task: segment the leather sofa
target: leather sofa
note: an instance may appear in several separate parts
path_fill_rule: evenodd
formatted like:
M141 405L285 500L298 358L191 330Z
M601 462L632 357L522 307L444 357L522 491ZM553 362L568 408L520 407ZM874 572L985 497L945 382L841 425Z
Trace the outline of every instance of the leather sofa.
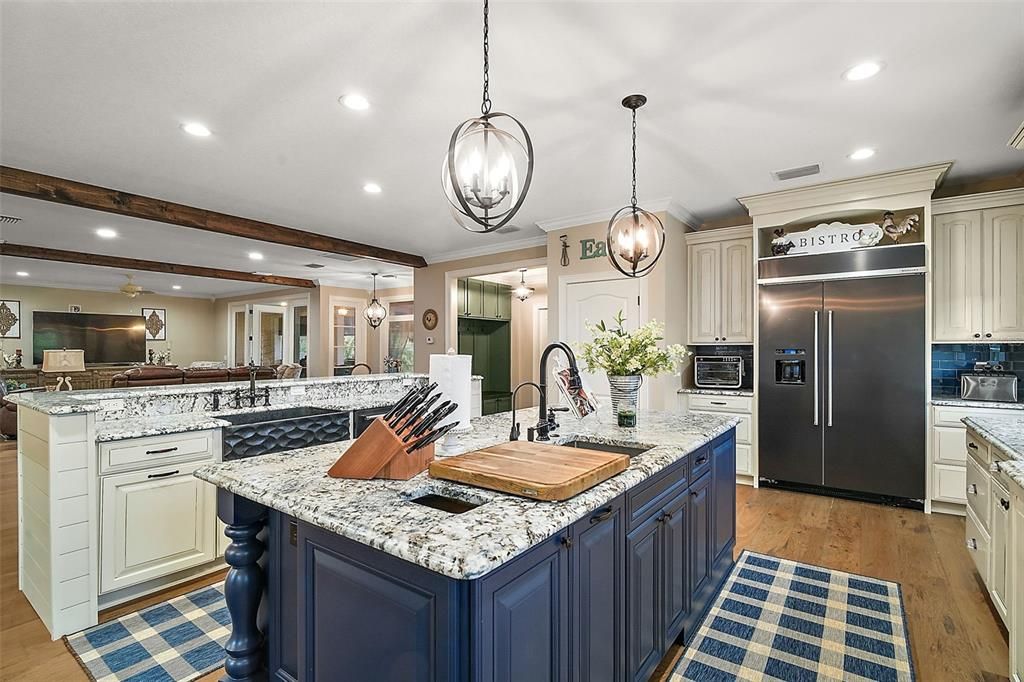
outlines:
M38 391L46 391L45 387L39 387L16 389L8 392L1 382L0 385L0 416L0 435L9 438L17 438L17 405L6 398L10 395L20 393Z
M183 369L156 365L145 365L132 368L112 377L111 386L115 388L142 386L174 385L212 383L249 380L249 368L245 366L230 368L210 368L204 367ZM272 367L258 367L256 380L276 379L276 370Z

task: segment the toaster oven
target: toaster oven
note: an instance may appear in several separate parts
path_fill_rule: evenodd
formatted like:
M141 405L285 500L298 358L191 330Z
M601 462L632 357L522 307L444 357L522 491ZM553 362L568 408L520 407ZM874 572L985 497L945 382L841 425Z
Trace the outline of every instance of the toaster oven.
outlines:
M1009 372L987 372L965 373L961 375L961 398L967 400L1017 402L1017 376Z
M743 380L743 358L739 356L696 356L694 362L694 382L697 387L706 388L741 388Z

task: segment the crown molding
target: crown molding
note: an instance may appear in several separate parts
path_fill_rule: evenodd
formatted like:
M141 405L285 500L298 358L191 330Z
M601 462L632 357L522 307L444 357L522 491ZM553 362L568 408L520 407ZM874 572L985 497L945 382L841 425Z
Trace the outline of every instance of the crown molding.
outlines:
M746 224L733 227L710 229L685 233L684 238L687 244L692 244L713 242L732 239L746 238L754 236L754 228L752 224Z
M931 203L933 214L943 214L955 212L999 207L1024 204L1024 188L1010 189L937 199L933 199Z
M447 251L425 256L427 263L432 264L499 253L540 246L547 246L547 235L530 237L498 243L492 243L455 251Z
M952 165L952 161L924 166L898 170L767 193L758 194L739 198L752 217L785 211L809 209L836 204L881 198L918 192L932 192Z
M579 226L597 223L607 223L615 213L626 204L616 206L537 222L537 226L545 232L557 231ZM673 201L671 197L666 197L658 199L639 201L638 206L653 213L669 211L671 205ZM684 210L680 204L679 209Z

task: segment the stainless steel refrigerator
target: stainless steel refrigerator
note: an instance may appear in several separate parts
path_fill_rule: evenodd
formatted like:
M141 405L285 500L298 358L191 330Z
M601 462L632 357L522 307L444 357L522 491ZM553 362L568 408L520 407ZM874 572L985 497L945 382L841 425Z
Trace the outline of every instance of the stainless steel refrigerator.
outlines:
M765 482L870 498L899 498L891 501L923 500L925 496L926 381L925 370L925 286L923 274L897 276L760 285L759 352L759 478Z

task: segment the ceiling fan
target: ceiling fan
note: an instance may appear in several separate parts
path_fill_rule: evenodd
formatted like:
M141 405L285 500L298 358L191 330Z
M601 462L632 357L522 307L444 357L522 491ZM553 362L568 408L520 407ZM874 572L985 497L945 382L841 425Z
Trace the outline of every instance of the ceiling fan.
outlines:
M126 275L127 281L119 287L119 292L130 298L134 298L141 294L151 294L155 292L145 289L141 286L135 283L131 274Z

